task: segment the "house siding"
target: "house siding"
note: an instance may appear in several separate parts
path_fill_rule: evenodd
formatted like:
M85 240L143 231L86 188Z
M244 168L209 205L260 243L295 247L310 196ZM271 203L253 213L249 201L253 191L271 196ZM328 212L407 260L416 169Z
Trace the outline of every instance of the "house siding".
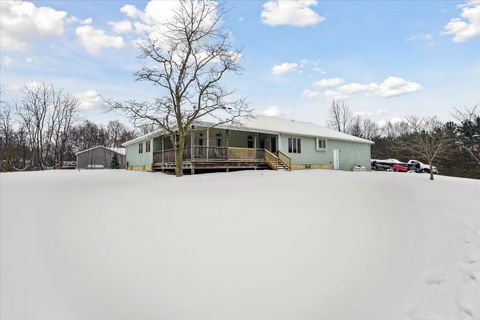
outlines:
M327 147L325 151L316 151L316 137L294 136L285 134L275 135L270 135L258 133L257 148L261 147L260 140L265 140L264 147L270 150L272 136L277 138L279 149L292 158L293 169L301 169L308 165L312 168L333 168L333 150L338 149L340 158L339 165L339 169L344 170L351 170L355 165L359 164L364 166L368 169L370 168L371 144L346 141L327 139ZM151 166L153 161L153 151L161 151L161 137L151 139L152 145L150 153L145 152L145 139L142 143L144 152L141 154L138 153L138 146L139 142L128 145L126 150L127 154L128 168L138 170L152 170ZM251 135L255 137L255 133L239 131L229 130L228 135L229 145L237 147L247 147L247 137ZM227 143L226 130L213 128L209 131L209 146L216 146L216 134L221 133L223 138L222 145L226 146ZM288 138L293 137L301 138L301 153L288 153ZM198 141L198 134L202 131L204 140L203 145L206 146L206 131L203 130L195 132L195 141ZM165 149L171 149L172 147L169 137L165 137ZM190 147L190 135L186 137L186 147Z
M153 161L153 149L154 145L152 141L154 139L145 140L126 146L126 157L128 169L139 170L151 170L151 165ZM146 152L145 143L147 141L151 141L151 147L150 152ZM143 145L143 153L139 154L139 145L141 142Z
M305 164L329 164L333 165L333 150L338 148L340 157L339 166L340 170L351 170L355 165L359 164L365 166L368 170L370 167L371 147L369 144L327 139L327 149L324 151L317 151L316 146L316 138L312 137L285 135L280 135L280 147L283 152L292 158L292 162L297 165L296 168L301 168ZM288 138L292 137L301 138L301 153L288 153Z

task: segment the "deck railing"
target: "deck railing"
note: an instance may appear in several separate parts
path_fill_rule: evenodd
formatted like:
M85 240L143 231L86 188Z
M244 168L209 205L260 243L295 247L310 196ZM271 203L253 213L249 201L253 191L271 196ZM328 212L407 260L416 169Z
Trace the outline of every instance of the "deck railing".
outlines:
M269 151L268 150L264 150L264 157L265 161L269 167L273 170L278 170L278 157L273 154Z
M288 170L291 170L292 165L291 161L291 157L290 157L281 151L280 150L277 152L279 161L285 165L286 166Z
M183 160L190 161L188 160L209 161L219 161L223 160L236 161L264 161L265 153L264 149L229 147L193 146L193 150L191 147L184 147ZM175 162L175 153L173 149L170 149L163 151L154 152L153 157L153 163L171 162Z

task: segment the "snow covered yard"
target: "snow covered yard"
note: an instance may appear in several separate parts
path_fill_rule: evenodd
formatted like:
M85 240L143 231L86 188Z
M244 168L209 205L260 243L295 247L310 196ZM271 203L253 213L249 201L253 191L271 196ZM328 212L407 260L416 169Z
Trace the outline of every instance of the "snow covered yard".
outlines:
M96 171L56 171L1 174L1 320L124 319L353 319L429 320L480 319L480 181L439 176L431 183L426 175L379 172L340 172L317 170L286 172L256 171L188 176L181 179L159 173L100 170Z

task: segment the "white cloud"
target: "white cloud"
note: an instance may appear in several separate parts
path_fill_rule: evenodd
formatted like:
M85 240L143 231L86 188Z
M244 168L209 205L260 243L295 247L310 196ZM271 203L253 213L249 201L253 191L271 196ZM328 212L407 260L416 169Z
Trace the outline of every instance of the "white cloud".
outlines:
M162 33L165 32L165 27L163 24L173 18L175 14L175 10L179 7L180 3L177 1L160 1L150 0L145 7L143 11L130 4L124 5L120 10L123 14L132 19L137 19L133 22L133 26L136 32L148 35L148 37L154 40L160 41L161 45L162 37ZM203 20L204 26L207 26L213 22L216 18L216 12L214 9L208 18ZM212 0L206 0L210 3L216 7L216 2ZM194 1L194 5L200 6L200 3Z
M318 81L313 84L316 87L322 88L329 87L334 87L344 83L344 80L338 77L333 77L335 78L323 79L322 79Z
M95 54L100 52L104 48L112 48L119 49L124 47L125 43L122 37L118 36L111 36L106 34L104 30L98 29L88 25L77 27L75 32L78 38L88 53Z
M381 83L368 83L370 84L353 83L342 85L336 88L337 91L344 93L353 93L364 92L368 95L378 96L384 98L402 95L408 93L419 91L423 88L419 83L411 82L399 77L390 76Z
M93 19L91 18L87 18L83 20L82 20L79 18L74 16L70 16L72 17L67 18L67 22L70 23L78 23L82 25L87 25L92 23L93 21Z
M80 93L76 94L75 96L79 99L80 105L80 109L85 111L89 111L98 108L102 107L104 104L102 99L98 92L94 90L87 90L87 91Z
M413 82L406 81L405 79L397 77L390 76L380 84L374 83L369 84L368 92L373 95L384 98L389 97L397 96L418 91L422 89L421 85L417 83Z
M27 57L25 60L26 63L29 64L37 64L39 62L37 58L35 57Z
M274 66L271 71L273 75L280 75L292 72L298 69L299 65L296 63L288 63L286 62L279 65Z
M324 93L324 95L325 97L330 99L339 101L340 100L348 100L349 98L349 96L337 91L330 90L326 90Z
M13 83L6 86L6 88L7 90L12 91L16 91L22 89L22 86L15 83Z
M308 98L314 98L320 96L320 93L315 91L312 91L307 89L302 92L302 96Z
M0 1L0 48L8 50L15 50L24 51L30 48L33 42L41 37L56 36L62 36L64 33L64 26L66 22L67 12L55 10L49 7L37 7L31 2L16 0L10 0L6 1Z
M126 20L123 20L119 21L109 21L108 24L112 26L112 31L116 33L127 33L131 31L132 31L132 24L130 21Z
M477 36L480 36L480 0L470 0L465 3L458 6L462 11L459 18L454 18L450 20L444 28L443 34L448 35L453 35L453 42L464 42L469 40Z
M418 34L408 37L405 41L409 42L413 42L418 41L424 42L429 46L431 47L435 45L436 43L434 39L433 40L433 35L428 33L420 33L422 34Z
M13 63L14 62L12 58L8 56L4 56L6 57L3 57L1 61L1 65L5 66L7 68L11 67Z
M371 117L372 116L382 116L388 114L388 111L384 109L378 109L374 111L370 111L364 110L354 112L354 116L358 116L356 115L364 117L365 116Z
M25 87L30 90L35 90L41 88L44 84L40 82L36 81L32 81L32 82L27 83L26 82Z
M126 5L124 5L120 10L122 13L131 18L137 18L143 13L134 6L129 4Z
M354 93L368 90L368 84L352 83L348 84L346 84L338 87L337 90L338 90L345 93Z
M262 111L261 110L261 114L269 116L280 116L284 113L283 112L280 107L275 105L267 108Z
M284 1L280 0L270 0L263 4L263 10L261 14L262 22L270 26L287 25L302 27L313 25L323 22L325 19L310 8L317 5L317 0L311 0Z

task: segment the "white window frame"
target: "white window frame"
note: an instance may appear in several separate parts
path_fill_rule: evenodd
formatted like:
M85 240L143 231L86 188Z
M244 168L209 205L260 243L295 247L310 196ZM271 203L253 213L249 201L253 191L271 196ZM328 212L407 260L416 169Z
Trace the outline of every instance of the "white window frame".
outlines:
M301 137L293 136L289 137L288 137L287 141L288 141L287 149L288 153L293 154L301 154L302 148ZM290 140L291 142L292 149L290 151Z
M143 154L143 148L144 150L143 146L143 142L140 142L138 145L139 154Z
M327 151L328 145L328 140L327 138L317 137L316 140L316 151L324 152ZM325 148L320 148L319 144L319 140L320 141L323 140L325 141Z
M145 141L145 153L149 153L151 150L151 141Z

